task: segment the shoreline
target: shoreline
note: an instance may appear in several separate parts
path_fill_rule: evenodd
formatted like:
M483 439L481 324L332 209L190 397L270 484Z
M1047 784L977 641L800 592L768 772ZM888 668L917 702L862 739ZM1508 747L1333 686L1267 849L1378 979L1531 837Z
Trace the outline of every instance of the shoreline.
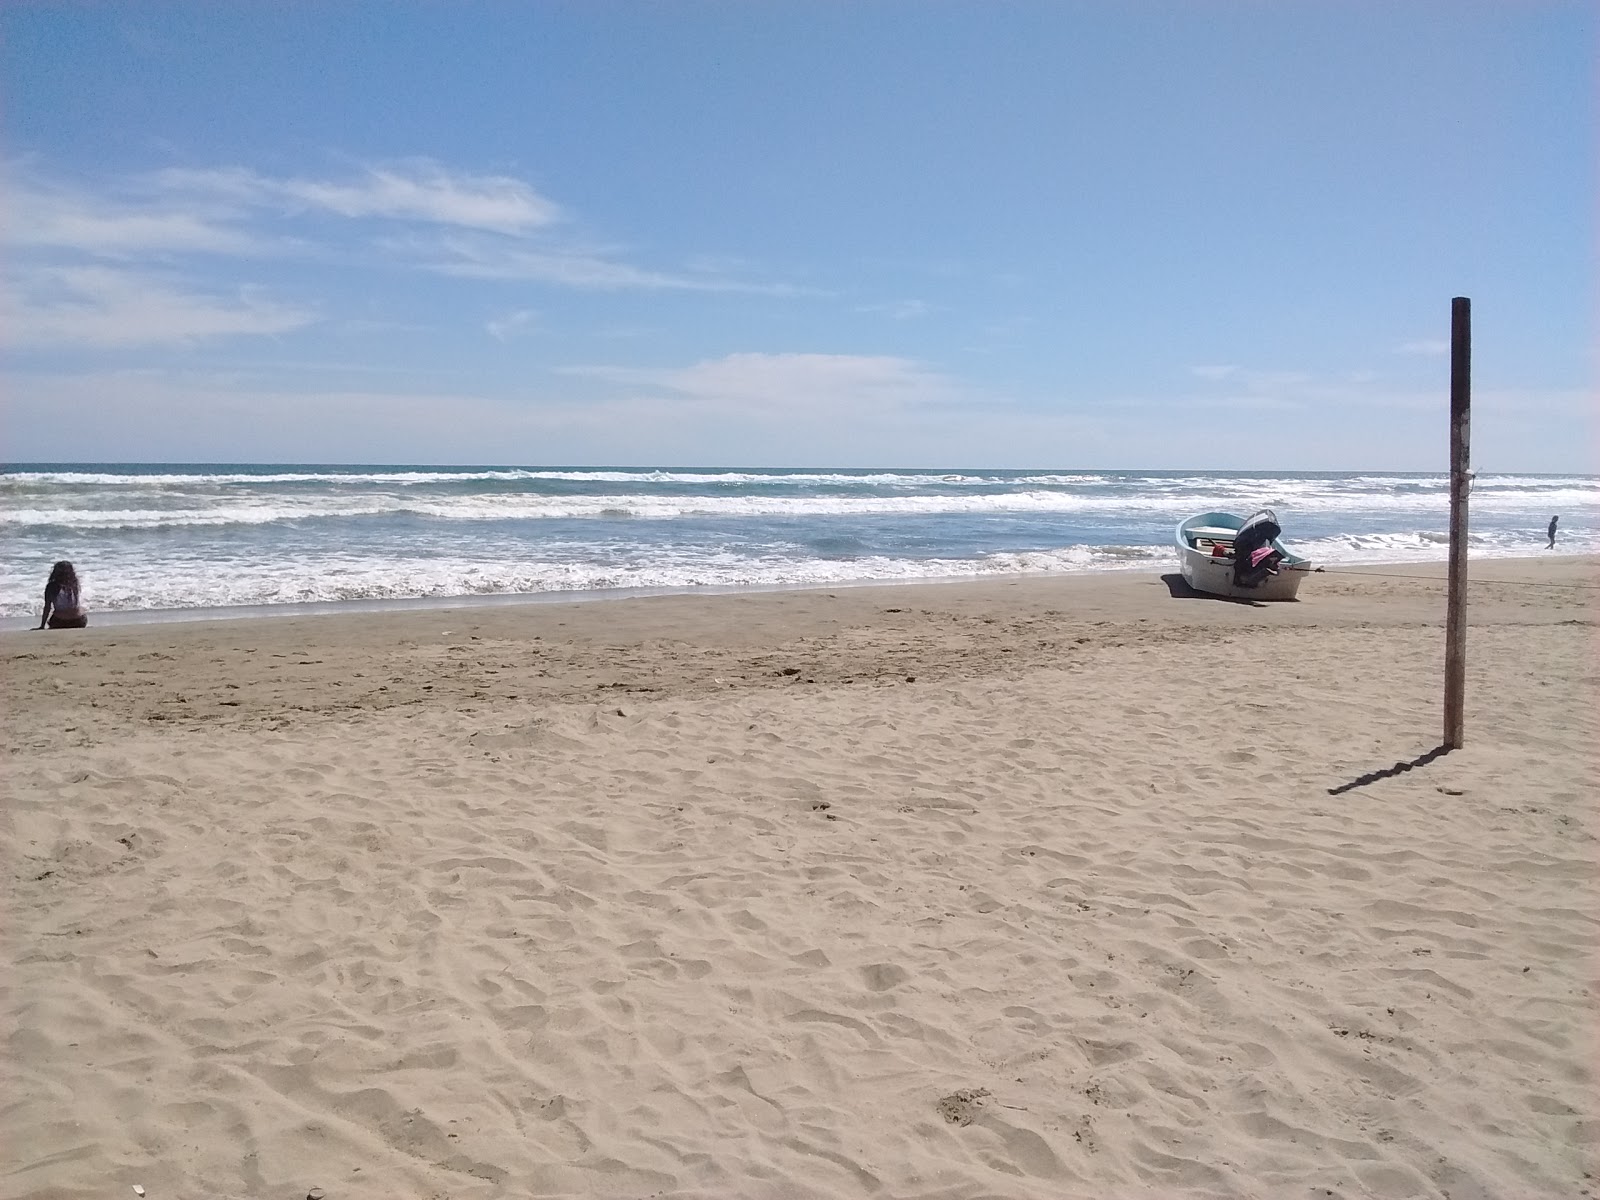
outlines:
M1175 571L1158 577L1138 572L1016 577L846 588L608 598L607 602L549 602L96 626L78 630L0 632L0 684L8 694L13 748L50 742L54 721L65 721L91 740L106 721L114 728L267 729L339 719L367 720L396 708L425 713L452 700L466 713L590 702L611 692L696 698L794 683L852 687L938 679L955 682L1054 670L1104 646L1199 647L1224 682L1231 677L1233 646L1252 639L1423 631L1441 650L1446 611L1445 563L1426 570L1329 572L1306 583L1297 602L1233 601L1189 592ZM1600 557L1538 560L1496 570L1497 585L1470 589L1467 626L1474 639L1496 629L1574 626L1591 631L1600 613ZM73 696L90 711L51 713Z
M690 597L714 598L774 594L1000 585L1024 581L1059 581L1069 579L1116 579L1153 574L1147 563L1127 567L1079 571L997 573L978 576L934 576L905 579L869 579L823 584L712 585L699 587L622 588L582 591L359 599L275 604L141 610L91 610L91 628L113 629L263 620L291 620L319 617L346 617L488 609L578 605ZM1442 579L1447 568L1445 560L1409 560L1324 566L1318 575L1391 575L1393 568L1416 569L1418 579ZM1470 570L1480 564L1563 564L1600 563L1600 555L1527 555L1469 558L1469 585L1491 585L1499 581L1471 578ZM0 617L0 640L13 633L35 631L36 616ZM1178 574L1175 561L1157 574L1162 577ZM1313 592L1296 604L1315 598Z

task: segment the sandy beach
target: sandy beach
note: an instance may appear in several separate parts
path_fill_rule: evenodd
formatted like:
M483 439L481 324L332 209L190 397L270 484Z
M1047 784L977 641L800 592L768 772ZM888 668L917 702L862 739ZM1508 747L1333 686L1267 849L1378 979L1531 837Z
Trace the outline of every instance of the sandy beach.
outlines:
M1187 597L1153 572L0 634L5 694L5 1197L193 1197L518 1197L914 1198L1039 1197L1576 1197L1596 1194L1597 749L1600 745L1599 562L1554 558L1473 562L1466 748L1440 756L1444 575L1437 565L1343 570L1314 577L1296 604L1253 606Z

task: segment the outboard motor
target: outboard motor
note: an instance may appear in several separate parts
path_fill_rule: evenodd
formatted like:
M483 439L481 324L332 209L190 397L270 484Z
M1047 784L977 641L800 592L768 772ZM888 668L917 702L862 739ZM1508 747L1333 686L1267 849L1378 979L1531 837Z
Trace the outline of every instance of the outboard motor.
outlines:
M1272 509L1261 509L1250 516L1235 536L1233 581L1238 586L1248 588L1258 587L1268 577L1276 574L1283 556L1271 543L1283 532Z

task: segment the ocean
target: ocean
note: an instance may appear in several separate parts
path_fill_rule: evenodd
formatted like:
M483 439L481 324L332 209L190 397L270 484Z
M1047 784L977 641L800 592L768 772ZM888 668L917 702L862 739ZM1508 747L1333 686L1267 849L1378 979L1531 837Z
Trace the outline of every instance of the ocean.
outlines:
M902 470L84 464L0 466L0 617L36 616L49 566L62 557L76 563L91 611L103 615L251 608L326 602L441 601L454 598L829 585L1059 572L1172 571L1175 522L1197 511L1276 509L1290 548L1326 565L1444 559L1447 553L1448 479L1440 474L1099 471ZM1489 558L1542 554L1549 518L1561 515L1560 551L1591 554L1600 549L1600 476L1479 475L1471 496L1471 554Z

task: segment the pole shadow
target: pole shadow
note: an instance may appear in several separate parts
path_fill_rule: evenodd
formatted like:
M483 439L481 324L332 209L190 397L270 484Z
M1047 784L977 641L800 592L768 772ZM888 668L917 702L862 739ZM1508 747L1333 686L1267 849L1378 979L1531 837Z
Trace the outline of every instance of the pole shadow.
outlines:
M1162 582L1168 587L1170 596L1175 599L1187 599L1215 601L1250 607L1269 607L1265 602L1238 597L1223 596L1200 592L1192 588L1180 574L1165 574L1160 577Z
M1387 778L1391 778L1429 764L1452 751L1450 746L1442 744L1411 760L1399 762L1390 767L1370 772L1339 786L1327 789L1328 795L1337 795Z

